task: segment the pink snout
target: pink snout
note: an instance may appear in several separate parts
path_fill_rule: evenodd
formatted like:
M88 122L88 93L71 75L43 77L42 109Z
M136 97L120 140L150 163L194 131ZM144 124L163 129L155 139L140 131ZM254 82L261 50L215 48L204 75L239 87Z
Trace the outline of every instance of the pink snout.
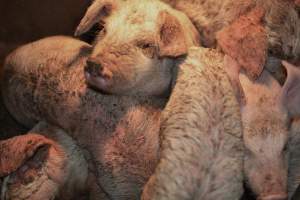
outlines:
M288 195L283 193L284 194L274 194L266 196L260 197L259 196L258 200L286 200L288 199Z
M88 59L84 70L85 72L85 77L88 84L100 90L105 91L109 90L110 86L111 88L112 80L112 73L106 68L101 65L97 60L93 59Z

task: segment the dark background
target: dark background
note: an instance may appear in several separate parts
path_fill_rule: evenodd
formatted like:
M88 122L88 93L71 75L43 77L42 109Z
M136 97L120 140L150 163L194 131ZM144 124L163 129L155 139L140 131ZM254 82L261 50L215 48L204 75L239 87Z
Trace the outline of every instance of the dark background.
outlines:
M92 0L0 0L0 80L2 75L3 62L8 53L15 49L17 47L23 44L51 35L72 35L81 18L84 14L86 9L90 4ZM7 112L1 100L0 101L0 139L2 139L26 132L25 128L17 124Z

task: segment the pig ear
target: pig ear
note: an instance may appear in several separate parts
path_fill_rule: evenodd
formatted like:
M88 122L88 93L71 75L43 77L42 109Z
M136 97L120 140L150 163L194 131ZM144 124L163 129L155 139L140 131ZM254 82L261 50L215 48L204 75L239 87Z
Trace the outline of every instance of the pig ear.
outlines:
M114 10L116 7L116 1L108 0L96 0L87 10L84 17L81 19L80 23L77 27L74 35L77 36L79 36L84 33L91 29L93 25L97 23L102 19L106 17L111 14L112 10Z
M241 68L239 64L238 64L236 60L227 55L225 55L224 60L224 68L228 76L232 86L233 90L238 101L240 105L240 106L244 106L246 103L244 92L241 85L239 77L240 69Z
M295 117L299 117L300 115L300 69L293 65L285 61L281 62L286 69L287 71L287 78L283 86L280 101L281 99L281 104L286 108L287 108L289 113L292 118Z
M173 16L166 11L161 11L158 18L159 20L159 40L158 38L159 44L159 56L162 57L177 57L183 55L187 53L187 46L185 41L185 37L182 25L180 23L177 19L177 18Z
M8 140L0 141L0 177L6 176L15 171L21 167L31 158L35 159L36 165L39 165L45 161L49 150L52 145L53 147L53 142L50 140L40 135L34 134L26 134L28 135L17 136Z
M264 14L264 10L259 8L255 8L247 14L237 19L230 25L226 27L217 33L217 37L218 45L222 48L223 52L235 59L244 69L247 75L253 79L258 78L262 71L265 63L267 51L267 35L265 30L262 25L261 20Z

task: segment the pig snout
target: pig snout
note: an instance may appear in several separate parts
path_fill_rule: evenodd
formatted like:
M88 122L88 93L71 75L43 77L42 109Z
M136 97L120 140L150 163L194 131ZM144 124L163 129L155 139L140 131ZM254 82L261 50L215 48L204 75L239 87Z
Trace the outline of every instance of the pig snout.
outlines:
M287 200L288 198L287 190L285 189L285 185L281 183L285 182L284 181L279 179L280 180L278 180L274 179L276 180L271 180L265 183L264 190L258 197L257 199L260 200Z
M279 163L273 160L274 161L267 161L264 165L266 166L256 165L249 167L249 162L246 161L245 163L249 168L246 167L245 170L248 185L257 198L257 200L288 200L287 183L287 170L284 163L280 162ZM268 165L269 162L272 162L272 166ZM252 159L252 164L255 163Z
M111 71L104 67L103 66L98 60L93 58L89 58L86 63L86 65L84 69L85 73L85 77L88 84L89 85L95 88L104 92L108 92L112 85L112 75Z
M94 59L88 59L86 63L85 70L85 72L92 76L99 76L103 75L101 73L103 70L103 68L99 61L98 61Z
M276 175L270 176L270 178L268 175L267 178L269 179L265 184L263 191L260 194L257 199L260 200L287 200L288 198L287 189L285 183L284 185L285 179L277 175L277 178Z
M288 199L288 195L285 193L281 193L283 194L275 194L262 197L258 198L258 200L286 200Z

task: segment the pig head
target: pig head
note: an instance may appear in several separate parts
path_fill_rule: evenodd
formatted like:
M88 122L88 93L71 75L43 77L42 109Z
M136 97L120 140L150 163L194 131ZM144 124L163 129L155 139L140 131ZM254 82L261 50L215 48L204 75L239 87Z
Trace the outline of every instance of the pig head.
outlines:
M239 74L237 69L239 68L238 63L226 55L225 61L228 73L235 88L239 88L236 93L240 94L242 90L242 95L238 95L240 101L243 125L244 129L243 133L245 146L245 150L244 171L247 184L258 197L258 199L265 200L279 200L288 198L287 189L288 161L288 149L287 147L289 135L289 125L292 118L299 116L299 109L300 97L296 90L300 87L299 81L300 75L300 70L285 62L283 63L287 70L288 76L282 88L279 84L265 69L260 77L255 81L251 80L243 73Z
M123 94L141 93L144 95L160 95L170 86L172 67L176 58L186 54L189 47L199 45L199 36L196 29L188 18L182 13L159 1L155 2L147 0L143 1L136 0L128 1L102 1L98 0L91 5L77 28L75 35L79 35L85 32L95 24L100 23L103 27L101 31L98 35L93 45L93 51L88 60L85 70L86 79L88 84L106 93Z

